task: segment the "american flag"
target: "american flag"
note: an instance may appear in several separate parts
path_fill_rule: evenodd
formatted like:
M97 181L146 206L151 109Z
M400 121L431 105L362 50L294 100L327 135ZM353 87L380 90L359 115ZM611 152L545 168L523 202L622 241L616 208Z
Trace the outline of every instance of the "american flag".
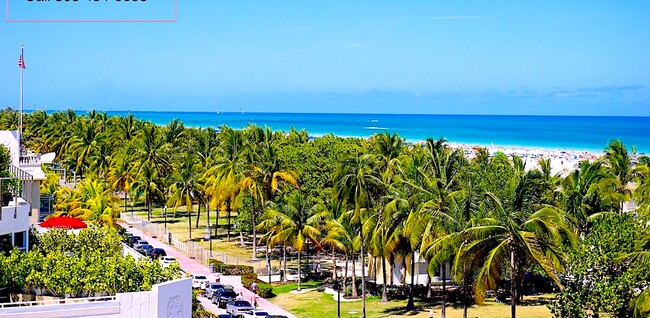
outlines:
M25 60L24 62L23 53L23 48L21 44L21 53L18 62L18 66L23 69L26 69Z

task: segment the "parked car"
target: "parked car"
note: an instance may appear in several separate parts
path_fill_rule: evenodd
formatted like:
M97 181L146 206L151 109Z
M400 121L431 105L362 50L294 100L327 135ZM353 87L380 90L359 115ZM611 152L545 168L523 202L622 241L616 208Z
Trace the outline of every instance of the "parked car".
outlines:
M128 241L127 244L132 247L139 241L142 239L140 236L131 236Z
M212 297L211 298L212 303L216 304L220 308L225 308L228 303L233 302L237 299L238 294L233 290L229 289L225 289L223 290L219 290L213 293Z
M268 318L288 318L287 316L281 315L269 315Z
M151 251L151 255L150 256L154 259L156 259L160 257L167 256L166 251L162 248L155 248Z
M229 314L220 314L215 317L219 318L231 318L233 317Z
M154 247L148 244L142 244L140 248L141 253L145 256L150 256L152 251L153 251Z
M202 275L192 275L192 288L198 288L205 289L205 286L208 282L208 280L206 276Z
M246 318L269 317L269 313L265 311L261 311L253 310L252 311L248 311L241 314L238 314L237 317Z
M149 242L145 240L140 240L136 241L133 245L133 248L137 250L140 246L145 244L149 244Z
M206 297L211 299L215 291L222 290L223 290L223 285L218 283L207 283L205 289L205 295Z
M239 300L227 304L226 307L226 312L232 315L236 315L245 313L246 312L254 310L254 309L248 301Z
M177 262L176 258L172 256L162 256L159 260L161 264L162 267L164 268L168 267L171 263L176 262Z

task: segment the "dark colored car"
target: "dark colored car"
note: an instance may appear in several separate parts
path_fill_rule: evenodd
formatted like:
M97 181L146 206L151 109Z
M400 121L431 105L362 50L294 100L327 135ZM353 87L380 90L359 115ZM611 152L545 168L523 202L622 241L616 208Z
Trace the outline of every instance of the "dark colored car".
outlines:
M155 248L151 251L150 256L154 259L156 259L162 256L167 256L166 251L162 248Z
M223 289L225 290L220 290L215 292L212 297L212 303L216 304L220 308L225 308L227 304L236 300L238 294L235 291L227 289Z
M142 254L148 257L154 248L149 244L143 244L137 249L136 250L140 252Z
M217 315L217 318L231 318L233 317L229 314L221 314Z
M128 241L127 244L132 247L133 247L134 244L143 239L139 236L131 236Z

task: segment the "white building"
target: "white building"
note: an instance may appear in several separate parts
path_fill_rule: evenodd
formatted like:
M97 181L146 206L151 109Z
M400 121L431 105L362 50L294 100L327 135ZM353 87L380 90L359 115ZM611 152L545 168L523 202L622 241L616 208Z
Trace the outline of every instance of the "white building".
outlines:
M0 197L2 197L0 219L0 246L8 243L21 249L26 250L28 246L28 232L31 225L39 222L40 198L40 182L46 178L41 168L40 156L21 152L18 140L18 131L0 131L0 143L9 149L11 157L9 171L13 173L15 177L5 178L0 178Z

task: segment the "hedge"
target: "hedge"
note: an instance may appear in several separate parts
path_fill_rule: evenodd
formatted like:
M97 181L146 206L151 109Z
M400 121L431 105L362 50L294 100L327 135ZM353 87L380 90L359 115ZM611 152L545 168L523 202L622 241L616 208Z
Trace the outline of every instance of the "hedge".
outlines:
M207 263L215 265L215 270L220 273L224 275L236 275L253 274L254 272L253 267L245 265L234 265L226 264L216 259L209 259Z
M251 289L251 284L256 281L258 288L258 295L263 298L269 298L274 296L273 291L273 286L263 281L258 279L256 274L251 273L247 274L241 276L241 281L243 286L248 289Z

